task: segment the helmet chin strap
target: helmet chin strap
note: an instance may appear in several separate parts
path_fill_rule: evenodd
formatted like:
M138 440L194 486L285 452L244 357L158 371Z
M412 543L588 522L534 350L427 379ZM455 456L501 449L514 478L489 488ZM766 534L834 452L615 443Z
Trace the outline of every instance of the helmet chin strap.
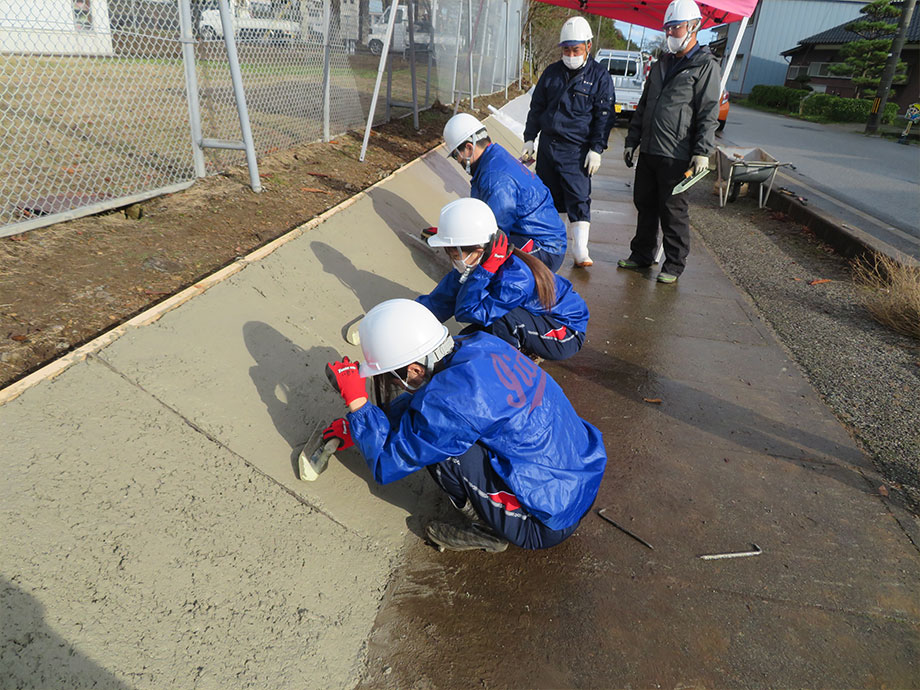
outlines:
M424 381L420 384L415 386L410 385L407 380L402 379L396 371L391 372L397 379L406 391L414 393L429 380L436 364L454 349L454 340L449 334L432 352L425 356L424 360L416 362L425 368L425 373Z

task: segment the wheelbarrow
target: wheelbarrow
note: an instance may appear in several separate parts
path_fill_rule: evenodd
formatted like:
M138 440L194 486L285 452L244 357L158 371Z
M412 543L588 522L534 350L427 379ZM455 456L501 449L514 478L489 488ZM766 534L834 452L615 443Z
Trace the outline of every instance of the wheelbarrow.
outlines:
M730 147L716 146L716 165L719 187L720 207L724 207L726 202L734 202L743 183L758 183L758 206L763 208L769 197L778 168L790 164L780 162L758 147Z

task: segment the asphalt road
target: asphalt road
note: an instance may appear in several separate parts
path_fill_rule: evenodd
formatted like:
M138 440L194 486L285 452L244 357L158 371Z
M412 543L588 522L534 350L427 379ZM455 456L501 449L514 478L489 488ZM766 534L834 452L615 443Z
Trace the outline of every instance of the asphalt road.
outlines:
M829 210L899 248L914 253L908 247L920 247L920 151L916 146L904 146L890 140L867 136L835 126L827 126L732 105L720 143L739 146L759 146L780 161L792 163L796 169L783 169L775 184L786 186L809 198L810 203L831 206L829 197L839 203Z

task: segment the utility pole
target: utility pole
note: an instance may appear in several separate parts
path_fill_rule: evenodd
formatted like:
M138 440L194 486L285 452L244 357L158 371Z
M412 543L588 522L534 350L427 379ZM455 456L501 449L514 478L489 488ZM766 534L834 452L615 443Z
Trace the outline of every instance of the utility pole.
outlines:
M891 87L897 66L915 6L916 0L905 0L899 21L897 34L893 41L887 61L881 77L879 88L866 125L865 134L871 134L877 131L889 97Z

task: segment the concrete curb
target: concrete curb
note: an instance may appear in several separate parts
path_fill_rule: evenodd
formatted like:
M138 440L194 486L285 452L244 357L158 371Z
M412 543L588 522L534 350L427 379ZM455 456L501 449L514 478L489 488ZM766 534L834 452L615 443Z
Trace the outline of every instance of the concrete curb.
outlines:
M795 198L779 193L774 189L767 202L766 206L776 211L784 213L794 220L811 230L818 237L846 258L860 258L874 254L884 254L903 266L920 267L920 262L906 255L894 247L860 229L847 224L838 218L824 211L803 204Z
M198 281L191 286L171 296L107 331L76 349L69 352L4 388L0 389L0 405L10 402L35 385L54 378L73 365L85 360L88 356L105 348L130 330L152 324L164 315L241 271L249 265L265 258L282 246L304 234L368 195L370 191L416 164L439 147L434 147L360 192L257 249Z

